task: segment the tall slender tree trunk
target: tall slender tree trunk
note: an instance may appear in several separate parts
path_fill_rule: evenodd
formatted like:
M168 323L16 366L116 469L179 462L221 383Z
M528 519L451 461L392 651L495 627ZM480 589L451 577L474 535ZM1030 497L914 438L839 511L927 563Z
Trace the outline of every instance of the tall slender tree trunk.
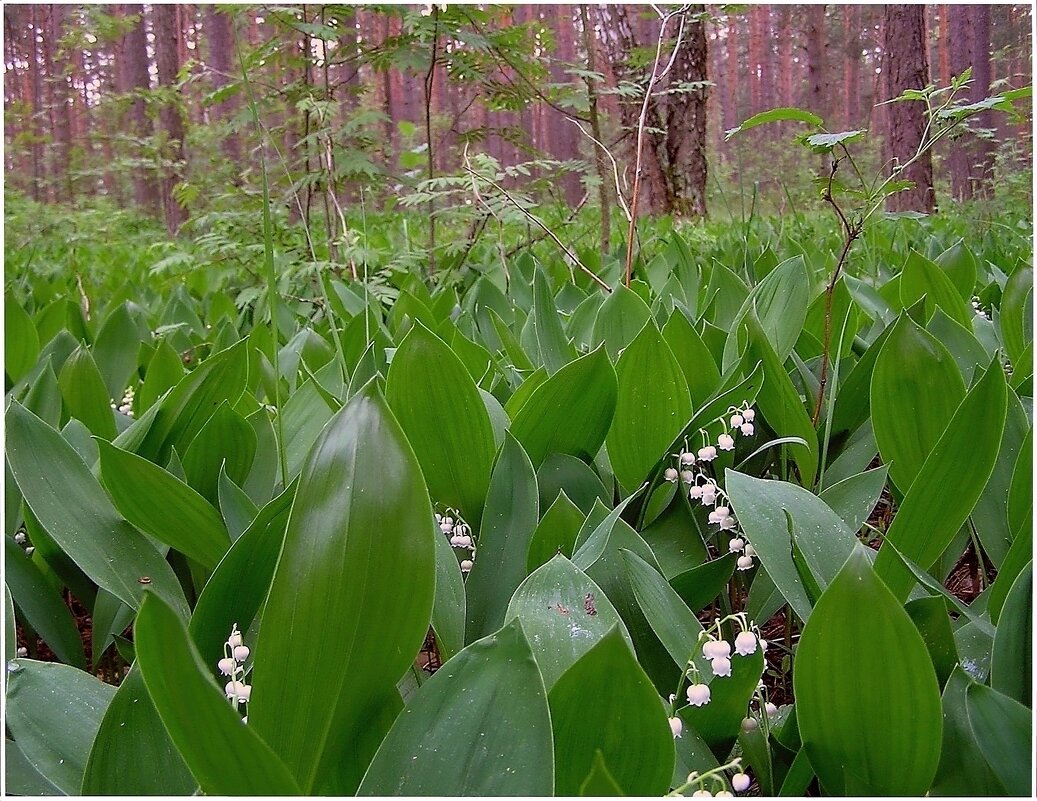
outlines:
M707 164L706 155L706 112L707 90L705 86L681 94L668 95L666 144L669 181L673 198L673 211L676 216L688 218L706 217L706 201ZM677 55L669 76L670 86L707 82L708 51L704 21L689 22L685 29L685 39ZM688 12L691 16L705 12L705 5L692 5Z
M45 156L43 145L43 130L42 121L44 112L43 89L43 79L41 67L41 57L37 40L41 25L41 6L33 5L31 9L31 32L29 54L29 66L31 74L32 96L32 193L35 200L40 201L47 200Z
M970 94L972 102L978 102L990 95L991 78L990 41L990 6L975 4L969 7L972 37L973 81ZM994 155L994 142L984 136L976 139L975 154L969 166L969 180L974 194L981 197L989 197L992 186ZM994 112L990 110L978 114L974 121L977 127L990 131L995 128Z
M205 5L204 10L205 37L208 45L208 56L212 89L217 92L235 82L239 70L235 55L235 44L233 32L233 19L229 10L217 10L217 6ZM212 106L212 113L215 118L228 128L238 109L238 96L229 94ZM241 148L238 133L228 129L222 134L221 147L226 157L235 165L241 165Z
M50 184L48 194L52 200L72 200L70 173L71 119L70 113L68 84L63 63L59 63L58 54L67 8L60 5L51 4L46 7L46 30L43 37L42 49L45 90L50 130L53 142L50 157Z
M847 5L842 8L843 15L844 53L844 96L843 125L848 129L853 128L859 120L860 98L859 94L861 50L858 8L852 5Z
M749 12L749 59L748 66L749 102L749 114L754 115L763 110L762 85L762 75L766 34L766 21L768 10L768 6L761 4L752 5Z
M920 5L886 5L884 9L884 41L886 54L887 96L898 97L904 90L925 88L929 80L926 40L925 7ZM888 156L897 163L903 164L910 160L918 150L925 128L924 105L919 102L901 102L888 105L889 121ZM902 177L914 182L914 187L891 196L886 204L891 211L916 211L933 214L935 207L930 154L926 153L909 167Z
M163 105L159 112L159 121L167 140L165 154L172 165L162 171L161 190L163 210L166 226L170 235L174 235L186 219L186 211L174 196L174 188L181 179L184 156L184 124L178 97ZM169 89L175 87L179 68L180 33L176 6L155 3L152 7L156 58L157 75L159 86Z
M124 4L117 7L119 15L123 17L134 17L136 21L122 37L117 50L116 83L120 94L138 93L129 104L127 131L139 141L150 138L153 132L151 121L147 115L144 98L139 94L150 89L149 65L143 8L140 4ZM134 198L139 208L150 214L157 215L160 208L160 191L154 175L145 167L133 171ZM138 144L138 157L141 149Z
M590 143L593 150L598 182L598 199L601 218L601 254L609 253L611 212L613 197L613 176L605 154L597 144ZM594 32L592 20L586 4L579 5L581 28L588 72L597 72L597 39ZM587 89L591 134L599 142L604 144L598 105L598 93L596 82L589 77L585 77L585 84Z
M806 62L808 86L806 108L824 118L828 115L827 90L827 38L825 34L826 5L808 5L803 7L806 27L805 34Z
M948 26L946 30L950 55L949 67L951 75L958 76L973 64L972 43L973 36L968 15L968 7L964 5L951 5L949 11ZM949 142L948 166L951 174L951 190L953 198L958 201L964 201L972 198L972 186L969 180L971 137L964 133Z

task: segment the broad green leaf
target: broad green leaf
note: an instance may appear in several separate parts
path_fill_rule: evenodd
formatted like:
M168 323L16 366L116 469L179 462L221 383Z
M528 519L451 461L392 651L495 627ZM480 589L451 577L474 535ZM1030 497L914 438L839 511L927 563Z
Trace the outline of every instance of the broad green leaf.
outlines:
M533 280L533 307L529 318L539 353L540 361L550 374L554 374L574 357L574 350L565 335L546 276L539 266L535 270Z
M935 262L947 276L963 300L968 302L975 291L978 268L975 257L965 245L964 240L959 240L937 256Z
M555 453L547 457L538 469L537 474L540 508L547 509L560 492L564 492L581 511L584 515L589 514L597 499L604 503L611 502L611 493L607 491L598 475L584 462L573 456Z
M526 563L529 545L539 519L539 504L536 477L532 464L519 442L509 432L493 469L482 522L477 541L478 546L477 557L466 582L467 599L465 641L472 642L493 632L501 626L512 594L526 576Z
M409 332L395 353L388 375L386 389L387 399L417 455L432 496L437 504L457 508L472 526L478 526L487 489L495 451L493 431L488 413L474 381L460 360L443 341L418 322Z
M890 466L890 476L902 493L907 492L929 454L940 439L965 393L962 377L950 353L933 337L904 315L896 323L877 357L871 381L870 398L873 428L883 462Z
M311 379L302 384L286 401L280 411L284 440L282 445L285 449L289 481L299 474L306 457L318 436L335 412L322 397Z
M420 689L386 735L360 787L359 795L393 796L543 796L552 794L554 773L551 740L551 722L544 685L528 642L518 621L513 621L498 632L473 643L443 665Z
M119 512L136 527L196 561L208 570L212 569L223 556L230 544L227 530L215 509L192 488L148 460L118 448L98 438L102 479Z
M942 694L943 728L941 754L937 773L929 792L930 796L996 796L1006 794L1002 783L994 774L984 758L970 726L966 706L966 689L973 682L960 667L956 667L947 682Z
M220 473L218 481L218 489L219 509L232 543L245 531L258 514L259 508L245 492L228 477L225 468Z
M6 725L24 755L36 770L64 794L78 795L91 745L116 690L88 673L66 665L19 659L7 667Z
M61 393L57 378L48 360L46 364L30 387L23 400L23 406L54 428L60 428L63 404Z
M802 141L815 153L830 153L838 145L844 145L862 138L868 131L860 129L835 133L822 133L807 135Z
M139 313L141 309L130 302L125 302L116 307L107 318L99 330L92 349L92 354L106 385L108 396L117 400L121 398L137 368L138 353L141 344L143 331L133 317L132 309Z
M943 688L959 660L955 644L946 602L940 596L925 596L911 601L905 605L905 609L918 629L926 645L936 672L939 686Z
M1027 706L1032 706L1032 608L1032 561L1015 580L1004 605L996 631L991 658L990 687Z
M1024 267L1014 270L1005 286L999 310L999 320L1002 338L1008 357L1014 364L1018 362L1028 343L1032 341L1032 324L1026 309L1028 297L1032 297L1034 282L1033 267Z
M17 621L16 621L13 601L9 587L5 579L4 588L4 606L3 610L4 624L4 652L5 662L15 658L17 651Z
M661 333L681 368L688 385L693 407L699 406L709 399L717 390L720 385L720 374L711 354L702 339L684 314L676 310L663 327Z
M622 353L616 368L618 387L615 414L606 439L609 458L617 479L627 494L639 486L651 470L664 456L668 447L687 424L693 413L688 386L680 366L654 324L649 322Z
M942 309L938 308L927 325L927 330L948 349L957 364L966 384L971 384L976 369L985 367L991 356L974 335L970 326L965 327L949 317Z
M256 435L250 424L224 400L216 409L187 447L182 461L187 482L213 506L218 505L218 481L221 471L225 470L228 476L237 483L243 483L247 478L255 456L257 445Z
M900 298L906 308L925 296L926 300L926 318L930 319L935 308L940 308L953 320L963 326L970 326L973 314L945 272L923 256L912 250L909 255L900 280Z
M623 349L628 345L651 318L651 311L648 306L635 292L620 284L601 304L595 320L592 341L594 348L603 343L610 358L615 360Z
M601 750L596 750L592 768L580 786L579 796L584 797L616 797L624 795L621 789L606 765Z
M191 640L183 623L157 596L149 596L141 607L133 630L139 669L163 725L203 792L210 795L300 795L299 789L283 763L255 732L251 721L246 725L224 696Z
M14 601L26 621L48 645L59 659L81 669L85 669L86 663L83 646L76 623L59 591L50 583L30 556L10 538L4 537L5 570L4 579ZM16 641L12 638L7 641L14 647Z
M762 124L774 122L802 122L814 127L819 127L823 124L823 120L811 112L796 107L782 107L772 109L752 116L735 128L725 132L725 138L728 139L738 133L745 131Z
M830 583L854 548L856 537L841 519L818 497L798 486L785 482L758 479L730 470L726 474L725 480L732 507L746 538L753 546L768 574L798 617L805 621L810 617L812 604L793 559L792 541L805 559L813 577L822 589Z
M565 365L536 388L515 414L510 429L511 433L522 445L535 467L539 467L550 454L561 453L592 460L604 442L617 407L617 388L615 372L604 349L598 349Z
M858 545L820 599L802 633L796 657L793 679L799 730L812 765L826 791L831 794L872 795L924 795L933 780L939 759L942 724L939 687L925 644L906 612L873 571L863 546Z
M117 432L108 394L100 373L89 351L84 347L80 347L66 360L58 376L59 385L68 416L80 420L94 434L108 440L114 439Z
M885 542L892 543L903 555L927 569L938 559L970 514L992 471L1006 418L1007 390L1004 373L996 359L984 375L971 389L954 414L943 435L932 449L910 487L885 537ZM916 580L893 552L883 546L875 560L876 570L897 597L904 601Z
M1031 711L1011 698L983 685L972 682L965 691L966 708L971 729L981 752L997 777L1003 783L1008 795L1025 796L1032 794L1033 735Z
M987 593L988 601L987 607L990 619L993 623L997 623L1002 610L1012 585L1017 577L1032 559L1033 555L1033 539L1030 535L1031 527L1027 520L1025 525L1017 530L1015 538L1001 565L994 582Z
M668 579L701 565L707 560L708 556L703 536L704 530L699 521L691 510L682 484L680 489L667 483L662 485L656 492L670 490L673 494L673 500L650 524L641 528L640 533L655 555L664 577Z
M800 473L801 481L804 486L813 486L818 464L818 449L817 436L809 415L781 360L777 356L767 339L754 312L745 317L749 332L749 341L741 363L746 368L761 362L763 369L763 382L756 397L757 404L768 424L779 436L800 437L807 445L789 445L788 450Z
M211 356L183 378L159 403L156 415L139 446L133 450L140 455L159 464L165 464L173 447L182 455L222 401L227 401L233 406L244 391L248 374L248 340L242 340L230 347Z
M869 518L879 500L887 475L887 465L882 465L838 482L826 488L818 497L841 518L850 532L857 532Z
M14 298L11 293L5 293L4 302L4 362L5 370L12 383L18 382L36 364L40 351L40 343L37 330L30 317Z
M560 490L555 500L544 514L531 537L527 558L527 572L531 573L540 566L547 563L557 554L562 554L568 558L572 557L577 536L585 519L584 513L569 499L564 490Z
M701 611L715 599L727 586L735 572L738 554L728 553L716 559L709 560L695 567L672 576L669 580L670 585L688 608L695 612ZM754 588L759 578L759 573L753 583Z
M674 763L673 737L657 692L617 629L607 634L560 677L548 694L554 738L555 768L555 795L576 796L594 765L596 753L601 753L615 782L625 794L637 796L660 796L668 790Z
M466 600L464 583L457 557L447 538L437 528L435 532L436 554L436 574L435 595L431 623L436 639L437 650L442 661L446 661L463 648L466 616Z
M421 647L429 627L434 600L435 562L431 505L416 457L373 381L338 411L319 436L303 468L284 543L267 600L255 655L254 684L256 698L250 705L249 723L283 759L304 791L335 794L354 792L373 752L373 730L361 731L367 719L378 716Z
M11 404L6 415L7 456L13 474L28 506L47 533L87 576L131 607L138 608L148 587L181 614L187 616L187 604L174 572L153 545L119 514L85 464L59 433L17 404Z
M120 685L107 709L91 748L85 768L81 792L85 795L193 795L198 786L166 731L144 684L140 669L134 666Z
M297 485L294 481L288 489L264 506L253 521L226 553L202 589L189 624L189 632L200 653L211 658L210 672L216 675L216 660L222 656L222 644L227 638L233 625L238 625L240 631L248 631L266 599L280 552Z
M506 623L517 617L529 640L546 687L549 691L561 675L614 626L618 626L622 635L632 650L632 642L615 608L597 585L564 556L559 554L530 574L519 586L512 597L505 615Z
M43 777L29 761L15 741L5 738L4 743L4 788L6 793L10 795L35 796L58 796L63 794L60 789Z

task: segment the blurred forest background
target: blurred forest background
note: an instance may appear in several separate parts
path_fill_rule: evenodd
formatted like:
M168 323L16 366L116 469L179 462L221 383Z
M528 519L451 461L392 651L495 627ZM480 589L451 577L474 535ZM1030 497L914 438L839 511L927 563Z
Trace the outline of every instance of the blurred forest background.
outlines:
M9 196L79 206L99 197L163 221L170 234L189 228L194 237L212 228L217 215L254 215L262 201L258 149L264 146L278 213L327 234L333 249L344 246L360 200L368 213L419 207L423 212L469 214L471 225L485 225L493 208L472 211L472 171L521 192L518 203L601 210L606 246L610 215L632 184L636 127L658 47L665 67L678 37L681 44L647 106L641 212L687 218L736 218L750 203L757 213L783 213L818 205L809 177L819 162L791 144L795 125L766 126L725 142L724 132L754 114L776 106L800 106L823 117L828 131L869 130L860 159L875 171L887 159L894 130L889 105L877 105L908 87L889 85L905 63L914 82L943 84L972 66L971 100L1031 83L1031 8L1026 5L689 5L664 20L650 5L261 6L257 5L4 5L5 188ZM987 113L970 120L967 133L939 146L930 175L929 207L990 195L993 186L1029 191L1032 144L1030 121ZM903 24L917 27L919 40L903 35Z

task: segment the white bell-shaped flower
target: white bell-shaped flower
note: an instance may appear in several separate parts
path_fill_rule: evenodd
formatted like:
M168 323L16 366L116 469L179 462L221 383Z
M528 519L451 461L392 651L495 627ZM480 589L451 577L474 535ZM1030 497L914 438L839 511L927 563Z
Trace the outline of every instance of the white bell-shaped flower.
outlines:
M744 548L745 544L745 540L739 537L733 537L729 542L729 551L733 553L740 552Z
M228 636L227 644L231 649L243 644L242 639L242 635L237 630L236 623L229 637Z
M726 506L718 506L708 515L708 522L712 524L719 524L730 515L730 509Z
M737 413L732 415L729 422L732 429L741 427L745 421L742 415Z
M744 792L751 786L751 780L749 776L743 773L738 773L732 777L731 782L733 789L738 792Z
M669 482L674 483L678 480L679 474L675 468L669 467L664 470L663 479Z
M729 515L720 521L720 526L722 530L731 530L735 529L737 525L737 520L731 515Z
M715 676L722 677L730 677L732 672L732 665L730 659L726 657L719 657L711 660L711 668Z
M695 456L692 452L682 451L679 456L679 461L682 466L692 466L695 462Z
M692 471L688 470L683 470L680 474L681 481L686 485L690 486L695 483L695 475Z
M750 716L743 719L741 723L741 730L747 733L756 730L759 726L758 720Z
M742 631L735 637L735 652L740 655L747 656L753 654L757 650L758 642L756 635L750 631Z
M742 555L737 560L737 569L741 571L750 570L753 566L753 560L751 555Z
M683 721L678 717L675 716L668 719L669 724L672 734L675 739L681 737L683 729Z
M718 446L721 451L730 451L734 449L735 445L734 438L730 435L725 433L718 436Z
M742 413L743 417L746 422L752 422L755 417L755 411L751 408L746 408Z
M712 505L717 501L717 487L713 484L708 484L703 486L701 497L702 504L707 506Z
M693 500L699 500L702 498L704 489L702 485L696 485L691 485L689 492L689 498Z
M698 458L699 460L708 462L717 458L717 451L716 446L704 446L697 451Z
M231 657L225 657L227 658L220 659L217 664L219 670L222 675L228 676L232 676L237 672L238 668L236 661Z
M238 645L233 650L233 659L239 663L244 663L249 656L250 650L246 645Z
M460 562L460 568L463 573L467 573L470 572L473 566L473 561L469 559L465 559Z
M702 650L704 658L711 660L718 658L726 658L730 656L731 652L731 648L730 644L723 640L709 639L703 646Z
M712 793L708 790L704 788L692 792L692 797L713 797Z
M746 422L739 427L740 431L743 436L752 436L754 433L754 424Z
M710 687L705 684L699 683L690 685L687 690L687 698L690 705L699 707L709 703L710 699Z
M767 702L765 705L765 710L768 717L771 717L777 714L778 710L777 706L771 702Z
M450 535L453 531L453 524L449 523L445 520L439 524L440 531L444 534Z

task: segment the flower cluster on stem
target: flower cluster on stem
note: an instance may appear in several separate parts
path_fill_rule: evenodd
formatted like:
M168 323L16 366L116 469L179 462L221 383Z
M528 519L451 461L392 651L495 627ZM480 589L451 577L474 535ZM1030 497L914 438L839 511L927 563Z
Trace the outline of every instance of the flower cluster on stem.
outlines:
M233 706L246 705L250 702L252 687L245 683L245 669L244 664L250 653L248 646L244 645L242 636L235 623L227 640L224 644L224 657L218 661L217 666L221 674L230 678L225 687L225 693L227 698Z
M111 403L111 408L131 418L134 418L133 406L135 391L132 386L126 388L123 396L119 404Z
M474 564L476 549L471 528L455 509L449 507L445 510L445 514L435 513L436 523L439 529L449 540L451 546L455 549L466 551L465 557L460 560L460 570L466 574L471 571Z
M732 797L733 795L724 779L726 771L736 771L730 780L730 785L736 792L743 792L749 788L751 781L741 768L741 757L737 757L727 763L701 773L694 771L687 775L686 782L672 791L669 796L682 796L691 791L691 797Z

